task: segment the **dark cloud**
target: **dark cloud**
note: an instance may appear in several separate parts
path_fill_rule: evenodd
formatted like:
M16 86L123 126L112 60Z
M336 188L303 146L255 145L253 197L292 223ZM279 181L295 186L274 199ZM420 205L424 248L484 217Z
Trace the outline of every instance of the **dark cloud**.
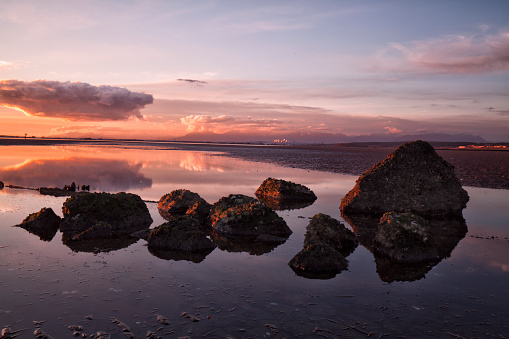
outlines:
M489 107L485 109L492 113L495 113L499 115L509 115L509 110L502 110L496 109L493 107Z
M181 81L190 83L194 84L199 85L207 84L207 82L198 80L190 79L177 79L177 81Z
M87 83L75 82L64 82L40 80L29 82L10 80L2 80L0 84L0 105L19 109L32 116L61 118L69 120L80 121L92 120L96 121L117 120L126 120L130 118L144 118L139 111L147 105L153 103L153 96L149 94L132 92L124 88L109 86L94 86Z

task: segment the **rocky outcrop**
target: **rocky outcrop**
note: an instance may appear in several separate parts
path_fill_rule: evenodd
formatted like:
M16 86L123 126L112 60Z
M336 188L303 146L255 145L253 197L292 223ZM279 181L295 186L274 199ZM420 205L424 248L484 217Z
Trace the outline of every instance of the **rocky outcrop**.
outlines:
M213 231L226 236L230 235L235 236L251 237L255 238L263 234L266 234L281 237L288 237L292 232L284 220L275 212L256 199L244 195L236 194L232 194L227 197L222 198L212 206L211 210L210 219Z
M288 264L297 274L312 278L331 278L341 271L347 269L348 263L345 257L353 251L358 243L355 235L337 220L325 214L320 213L314 216L306 228L304 243L304 248L292 258Z
M258 199L265 203L269 207L277 210L302 208L311 205L317 198L315 194L306 186L283 180L268 177L258 188L255 193Z
M411 212L427 218L438 218L461 215L469 198L467 193L462 187L454 172L454 167L439 156L430 144L422 141L415 141L403 144L384 160L378 163L359 177L354 188L341 199L341 210L346 214L357 213L379 215L388 212Z
M128 235L136 231L149 228L152 221L150 214L147 207L140 197L134 194L121 192L116 194L102 193L88 193L72 196L65 201L62 208L64 219L60 225L65 240L82 240L98 238L107 238Z
M46 241L51 241L57 232L62 219L57 215L54 212L51 208L42 208L39 212L31 214L24 219L21 223L15 226L23 228L32 233L40 237L41 240Z
M386 256L395 261L407 263L414 263L435 261L439 260L437 243L425 219L411 213L400 213L390 212L384 214L380 220L374 240L374 251Z
M148 247L154 249L173 250L187 252L194 252L207 251L215 248L217 246L201 231L199 222L193 218L188 216L184 216L172 220L159 226L152 231L148 238Z
M161 216L166 220L170 220L186 215L194 218L203 224L207 221L210 211L211 205L208 203L196 193L183 189L173 190L172 192L161 197L158 203L158 210Z
M0 189L3 189L4 188L4 184L1 180L0 182Z

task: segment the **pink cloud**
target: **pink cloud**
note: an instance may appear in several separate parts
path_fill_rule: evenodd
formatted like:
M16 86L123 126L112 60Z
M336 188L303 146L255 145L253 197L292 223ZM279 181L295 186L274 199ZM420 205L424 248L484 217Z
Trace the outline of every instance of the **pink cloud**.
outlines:
M246 118L239 118L226 115L222 115L215 117L208 115L190 115L180 119L182 124L186 126L187 132L204 132L225 133L234 130L238 132L247 130L252 131L256 129L260 130L273 129L280 126L283 123L277 119L254 119L249 116Z
M509 71L509 32L502 32L497 35L468 36L456 35L450 35L428 40L411 42L407 44L393 43L378 53L376 58L377 64L376 69L403 72L469 74L486 73L496 71Z
M394 127L390 127L388 126L383 128L388 131L387 132L387 133L392 134L398 134L404 132L400 129L398 129Z
M75 82L64 82L40 80L29 82L10 80L2 80L0 84L0 105L18 109L31 116L59 118L76 121L88 121L126 120L132 118L143 119L139 110L154 102L152 95L141 93L132 92L124 88L109 86L94 86L87 83Z

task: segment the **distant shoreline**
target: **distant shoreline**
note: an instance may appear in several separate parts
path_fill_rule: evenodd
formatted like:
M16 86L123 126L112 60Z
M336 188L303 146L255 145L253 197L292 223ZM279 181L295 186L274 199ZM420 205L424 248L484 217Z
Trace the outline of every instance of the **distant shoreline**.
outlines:
M152 141L130 140L100 139L72 139L20 138L0 137L0 146L33 146L78 145L124 147L216 152L221 156L237 158L252 161L276 164L281 166L311 170L357 175L361 174L383 159L402 143L384 143L317 144L285 146L277 145L269 145L185 142L179 141ZM468 186L501 189L509 189L509 153L507 149L458 148L468 143L432 143L439 155L455 166L457 176L464 186Z

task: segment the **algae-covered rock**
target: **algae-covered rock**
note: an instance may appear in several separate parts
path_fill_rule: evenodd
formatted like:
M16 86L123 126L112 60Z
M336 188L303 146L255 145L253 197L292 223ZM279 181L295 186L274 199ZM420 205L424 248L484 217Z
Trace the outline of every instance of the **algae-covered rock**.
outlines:
M390 212L384 214L380 220L374 240L374 251L384 255L391 259L399 262L414 263L439 260L439 255L437 247L437 243L424 218L410 213L400 213Z
M160 214L164 219L169 220L176 218L180 216L187 215L192 217L203 223L207 221L210 211L211 205L208 203L196 193L183 189L173 190L172 192L161 197L158 203L158 210Z
M65 239L80 240L98 238L104 238L128 235L139 230L148 228L153 221L146 205L138 195L122 192L117 194L101 193L87 193L72 196L65 201L62 208L64 219L60 225L60 229L63 233Z
M227 197L222 198L212 206L210 218L212 227L215 232L225 235L256 237L260 235L265 234L283 237L288 237L292 232L284 220L275 212L256 199L244 195L236 194L232 194Z
M387 212L411 212L427 218L456 216L460 215L469 199L468 195L455 175L454 166L448 163L437 154L431 145L423 141L416 141L407 143L398 148L384 160L378 163L359 177L354 188L341 199L341 209L346 215L355 213L381 215Z
M55 212L50 208L42 208L39 212L33 213L26 217L19 225L15 225L26 229L58 229L60 223L62 218L55 214Z
M286 209L293 209L306 207L313 203L317 198L315 194L307 187L303 185L280 179L269 178L268 178L262 183L256 191L255 195L270 208L279 210Z
M328 215L319 213L314 216L310 221L306 229L303 249L292 258L288 264L298 274L310 278L331 278L341 271L347 269L348 263L345 257L353 251L358 244L355 235L337 220Z
M335 275L348 267L348 263L344 256L340 252L329 246L322 244L314 244L304 248L292 258L288 264L298 275L307 276L311 278L317 277L320 278L320 274L326 274L325 278L330 278L335 276Z
M344 255L351 253L358 243L357 239L353 232L348 229L339 221L325 214L320 213L313 216L306 228L304 243L304 248L316 244L321 244L330 246Z
M148 244L149 248L157 249L172 250L188 252L197 252L210 250L215 248L217 246L201 231L200 224L196 219L188 216L184 216L167 222L159 226L152 231L148 238Z
M33 213L26 217L21 223L15 226L23 228L32 233L38 236L41 240L46 241L51 241L57 232L62 218L55 214L51 208L42 208L39 212Z

